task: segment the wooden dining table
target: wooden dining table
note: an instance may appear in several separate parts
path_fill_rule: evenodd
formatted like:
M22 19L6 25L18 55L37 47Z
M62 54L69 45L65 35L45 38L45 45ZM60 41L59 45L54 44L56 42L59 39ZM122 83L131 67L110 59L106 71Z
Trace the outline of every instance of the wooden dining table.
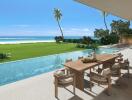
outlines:
M84 63L83 64L82 59L80 59L76 61L66 62L64 65L64 66L69 68L75 75L76 81L76 87L81 90L84 90L84 71L90 69L91 72L91 68L95 68L93 67L100 65L101 63L104 67L105 66L111 67L115 62L115 60L118 56L119 55L107 54L97 54L96 57L97 61L96 62Z

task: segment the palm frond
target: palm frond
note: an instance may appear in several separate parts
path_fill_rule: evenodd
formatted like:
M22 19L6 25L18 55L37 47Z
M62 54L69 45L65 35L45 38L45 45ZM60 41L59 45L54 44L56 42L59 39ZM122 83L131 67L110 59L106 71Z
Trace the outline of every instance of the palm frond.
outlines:
M58 9L54 8L54 15L57 21L59 21L61 19L62 15L60 9Z

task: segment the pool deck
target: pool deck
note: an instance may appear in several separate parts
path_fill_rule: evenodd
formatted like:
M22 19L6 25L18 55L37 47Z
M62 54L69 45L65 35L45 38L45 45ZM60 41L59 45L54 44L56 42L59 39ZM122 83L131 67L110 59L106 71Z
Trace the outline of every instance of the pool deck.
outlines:
M48 72L50 73L43 74L30 78L26 79L2 86L0 86L0 100L56 100L56 98L54 96L54 87L53 80L54 82L53 76L53 72ZM130 76L130 78L125 77L125 76L120 79L120 85L118 86L114 84L112 85L111 96L108 96L103 92L105 88L106 87L102 86L94 85L92 93L91 91L90 93L89 89L86 89L87 92L83 92L77 89L76 90L76 94L75 96L70 92L67 90L63 88L59 88L59 100L132 100L132 76L130 73ZM130 62L130 65L132 65L132 49L125 49L121 51L124 56L124 58L128 58ZM72 86L69 86L68 89L72 91ZM131 74L132 73L132 69L130 69L130 72ZM124 70L123 73L125 72Z

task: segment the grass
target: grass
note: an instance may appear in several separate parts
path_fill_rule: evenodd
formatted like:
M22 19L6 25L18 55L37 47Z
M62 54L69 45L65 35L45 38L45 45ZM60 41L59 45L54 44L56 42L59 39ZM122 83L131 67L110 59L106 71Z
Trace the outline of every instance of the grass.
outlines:
M61 53L74 51L78 50L82 50L80 48L76 48L76 44L68 43L63 43L59 44L53 43L31 43L29 44L1 44L0 47L0 53L11 53L11 58L3 60L0 61L3 62L4 62L17 60L29 58L43 56L48 55Z

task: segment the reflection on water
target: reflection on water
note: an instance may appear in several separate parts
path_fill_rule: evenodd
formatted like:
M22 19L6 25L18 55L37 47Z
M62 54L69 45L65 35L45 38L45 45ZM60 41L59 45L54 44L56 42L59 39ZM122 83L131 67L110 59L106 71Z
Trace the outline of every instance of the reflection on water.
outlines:
M94 51L91 49L87 50L82 51L83 55L84 56L88 56Z

